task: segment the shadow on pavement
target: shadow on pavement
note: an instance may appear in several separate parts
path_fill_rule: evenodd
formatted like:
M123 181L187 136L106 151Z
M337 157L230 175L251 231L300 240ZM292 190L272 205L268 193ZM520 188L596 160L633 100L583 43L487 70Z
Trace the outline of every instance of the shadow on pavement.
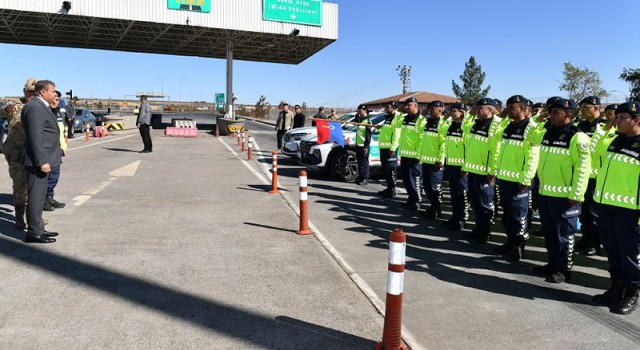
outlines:
M140 152L138 150L134 150L119 148L103 148L103 149L116 152L129 152L136 153Z
M297 233L297 231L295 230L284 229L281 227L270 226L256 223L244 222L245 226L246 225L257 227L270 229L283 232L290 232Z
M332 329L284 316L273 318L208 299L169 288L156 283L114 271L92 264L80 261L38 248L0 238L0 253L7 258L26 264L65 279L82 284L104 293L148 308L182 321L220 333L226 336L248 342L265 349L303 349L308 348L343 349L370 349L375 345L373 341Z

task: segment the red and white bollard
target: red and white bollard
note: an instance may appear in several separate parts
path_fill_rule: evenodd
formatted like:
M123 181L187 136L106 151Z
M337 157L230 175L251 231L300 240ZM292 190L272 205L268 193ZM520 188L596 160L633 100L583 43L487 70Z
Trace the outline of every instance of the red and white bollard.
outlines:
M85 142L89 142L90 136L90 127L88 123L85 126L85 132L86 130L85 135L86 135L85 138Z
M300 206L299 204L300 212L300 227L296 234L303 235L309 235L313 232L309 229L308 222L308 206L307 177L307 173L305 170L301 170L299 174Z
M248 138L248 143L247 148L248 146L247 156L247 160L252 160L252 155L253 139L251 135L249 135Z
M274 194L275 194L279 193L277 185L277 166L278 160L276 151L275 150L272 154L272 189L268 192Z
M404 276L404 272L406 245L406 234L400 229L396 228L391 234L390 241L388 262L387 291L384 326L382 342L376 344L374 350L408 350L408 346L401 340L401 325L402 303Z
M233 132L230 134L229 134L231 139L233 139L237 136L234 135L236 135L235 131L231 131Z
M246 143L245 134L243 131L241 134L241 152L244 153L246 149Z
M216 130L215 137L218 138L219 136L219 125L220 127L219 123L216 123Z
M240 147L241 147L241 138L240 134L241 135L239 131L236 135L237 141L237 146Z

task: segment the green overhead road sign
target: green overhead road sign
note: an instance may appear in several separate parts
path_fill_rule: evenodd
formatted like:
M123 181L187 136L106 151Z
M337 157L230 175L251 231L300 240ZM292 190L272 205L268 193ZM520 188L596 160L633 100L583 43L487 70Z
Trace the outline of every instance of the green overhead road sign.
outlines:
M225 94L223 93L216 93L215 96L216 105L216 109L220 109L224 108L225 102Z
M322 0L263 0L263 19L267 21L274 21L294 23L317 26L322 26Z
M211 0L167 0L168 5L168 9L180 10L189 11L200 12L204 12L209 13L211 10Z

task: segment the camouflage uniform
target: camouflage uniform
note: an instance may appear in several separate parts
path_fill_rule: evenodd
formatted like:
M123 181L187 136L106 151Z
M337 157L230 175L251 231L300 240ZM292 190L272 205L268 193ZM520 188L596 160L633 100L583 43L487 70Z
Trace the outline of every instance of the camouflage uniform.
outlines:
M21 119L21 114L25 101L23 98L19 103L9 104L14 106L13 111L7 112L3 109L1 112L6 118L8 122L8 136L3 146L3 153L7 161L10 176L13 182L13 190L14 206L26 206L27 202L27 181L26 170L19 160L20 153L24 143L25 137Z

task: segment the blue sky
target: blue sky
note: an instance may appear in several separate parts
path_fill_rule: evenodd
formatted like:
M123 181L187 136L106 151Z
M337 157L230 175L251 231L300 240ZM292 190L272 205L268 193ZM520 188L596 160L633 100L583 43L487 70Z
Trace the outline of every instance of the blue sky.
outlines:
M335 2L339 4L339 40L299 65L289 65L235 61L234 91L241 103L254 104L262 94L273 104L282 100L299 104L354 107L361 102L401 93L402 86L396 71L398 65L412 65L412 89L452 95L450 80L459 78L470 55L474 55L486 74L485 84L491 84L490 96L504 100L515 93L540 101L551 95L565 95L557 89L562 78L563 61L599 72L604 88L612 92L612 99L623 98L628 92L628 85L617 78L624 67L640 68L640 20L640 0L615 0L607 2L590 0L486 1L438 0L348 0ZM104 51L0 44L3 70L0 81L0 95L18 95L27 77L49 78L63 91L72 88L79 97L121 98L142 90L163 91L173 99L213 101L215 92L225 92L225 60Z

